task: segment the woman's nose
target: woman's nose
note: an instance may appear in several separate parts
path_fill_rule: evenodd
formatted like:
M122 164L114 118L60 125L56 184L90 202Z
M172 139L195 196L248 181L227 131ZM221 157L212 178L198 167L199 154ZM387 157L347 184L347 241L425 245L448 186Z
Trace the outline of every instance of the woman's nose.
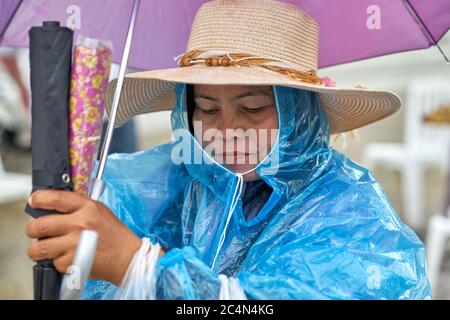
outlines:
M233 129L231 130L238 129L244 129L242 125L238 115L233 112L223 112L221 118L218 123L218 129L224 134L225 134L227 129Z

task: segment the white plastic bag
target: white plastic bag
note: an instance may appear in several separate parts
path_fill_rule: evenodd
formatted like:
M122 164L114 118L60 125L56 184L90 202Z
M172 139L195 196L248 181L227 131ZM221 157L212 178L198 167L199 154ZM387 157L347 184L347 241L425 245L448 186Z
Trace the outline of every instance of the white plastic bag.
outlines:
M156 300L156 280L155 276L156 266L161 248L159 244L152 244L148 238L143 238L141 247L135 254L129 266L122 282L115 294L114 299L123 300Z
M222 274L218 276L221 282L221 286L219 295L219 299L222 300L247 300L247 298L243 290L240 286L239 281L238 279L232 277L228 278L228 277Z

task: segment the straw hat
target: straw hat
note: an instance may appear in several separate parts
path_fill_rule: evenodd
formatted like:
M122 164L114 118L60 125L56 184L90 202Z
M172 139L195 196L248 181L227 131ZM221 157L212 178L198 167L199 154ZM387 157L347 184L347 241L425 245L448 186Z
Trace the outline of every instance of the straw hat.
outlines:
M332 134L346 132L387 117L397 111L401 104L399 97L392 92L369 90L362 88L347 89L334 87L326 87L323 81L317 76L319 28L316 22L308 15L293 5L273 0L215 0L204 3L196 14L191 31L186 52L177 58L179 67L175 68L147 71L128 74L125 78L120 104L116 120L116 127L120 126L136 115L151 112L172 109L175 103L175 95L174 88L176 83L220 85L271 85L292 87L317 92L321 105L328 117ZM109 115L116 83L114 79L110 84L107 102L107 111Z

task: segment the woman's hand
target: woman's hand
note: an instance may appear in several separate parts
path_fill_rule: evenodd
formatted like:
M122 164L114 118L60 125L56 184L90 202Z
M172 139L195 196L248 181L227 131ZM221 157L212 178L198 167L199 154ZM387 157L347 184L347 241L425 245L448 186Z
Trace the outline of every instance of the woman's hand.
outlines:
M40 217L29 222L26 227L26 233L30 238L39 239L28 246L28 255L32 260L37 261L48 259L53 260L56 269L60 272L65 272L72 263L81 232L86 229L96 231L98 235L97 250L91 273L91 278L105 280L119 286L134 254L139 248L142 240L138 237L113 215L106 206L99 202L73 192L50 190L38 190L31 195L27 203L33 208L55 210L62 213Z

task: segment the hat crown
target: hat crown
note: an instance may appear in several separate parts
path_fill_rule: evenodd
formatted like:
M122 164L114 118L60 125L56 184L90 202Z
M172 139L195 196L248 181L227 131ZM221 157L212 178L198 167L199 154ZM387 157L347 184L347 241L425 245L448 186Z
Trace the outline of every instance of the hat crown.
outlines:
M293 5L273 0L213 0L202 5L195 17L189 38L187 51L194 50L226 50L237 53L248 53L259 57L270 58L289 64L292 68L302 71L317 70L318 60L318 50L319 28L316 22L308 15Z

